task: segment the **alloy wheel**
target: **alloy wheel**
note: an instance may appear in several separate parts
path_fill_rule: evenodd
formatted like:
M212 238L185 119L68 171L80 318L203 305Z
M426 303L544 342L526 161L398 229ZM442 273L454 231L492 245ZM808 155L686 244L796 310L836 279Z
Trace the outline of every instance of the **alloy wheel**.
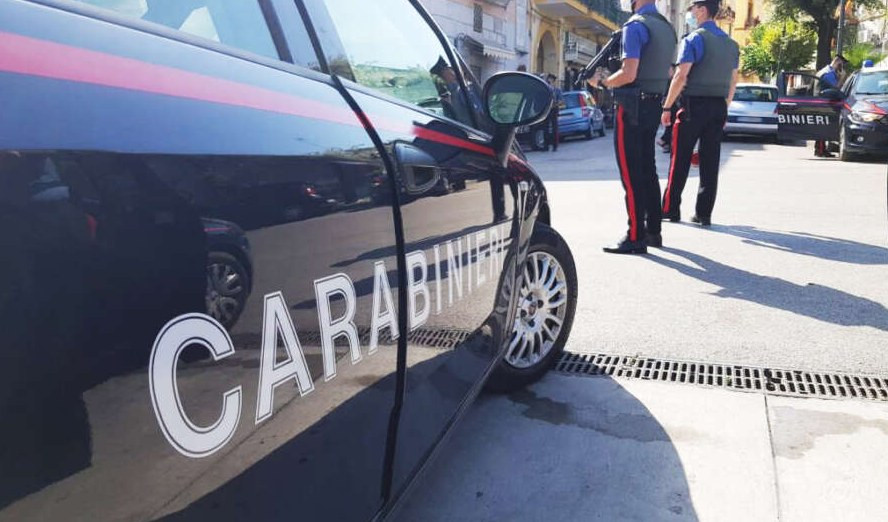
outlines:
M519 303L513 330L505 357L505 362L516 368L524 369L532 367L542 361L551 350L559 336L567 312L568 294L568 284L565 272L555 257L545 252L534 252L529 255L524 267L524 279L518 295Z
M241 303L239 298L245 290L241 275L228 263L212 262L207 267L207 285L206 304L209 315L219 321L222 325L229 327L235 322L240 313Z

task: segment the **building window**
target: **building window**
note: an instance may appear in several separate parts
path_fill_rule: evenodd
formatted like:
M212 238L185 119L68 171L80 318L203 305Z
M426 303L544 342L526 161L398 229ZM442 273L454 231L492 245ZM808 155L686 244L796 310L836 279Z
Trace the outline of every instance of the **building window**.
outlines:
M483 10L481 4L474 4L474 13L473 28L475 32L482 32L483 28Z

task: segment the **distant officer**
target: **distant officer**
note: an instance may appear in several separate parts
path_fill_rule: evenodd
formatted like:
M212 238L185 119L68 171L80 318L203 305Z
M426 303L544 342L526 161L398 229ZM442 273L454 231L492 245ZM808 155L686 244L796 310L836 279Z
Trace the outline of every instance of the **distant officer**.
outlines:
M617 162L624 188L629 227L626 236L614 245L604 247L604 252L629 254L646 253L647 246L662 247L660 204L660 188L655 166L655 142L660 116L660 109L669 79L669 69L674 58L676 38L672 25L657 11L653 0L637 0L629 4L627 0L623 0L622 7L635 13L622 27L622 67L600 83L605 87L612 88L618 105L615 120L614 142ZM598 78L592 78L589 83L598 87Z
M729 103L733 96L738 77L739 47L728 35L718 28L713 20L719 9L718 0L692 0L686 19L692 30L680 43L678 66L662 109L662 124L670 125L670 111L681 93L683 102L675 117L673 132L675 146L672 156L667 186L663 200L663 218L675 222L680 221L681 194L686 182L695 145L699 141L700 182L693 222L709 227L717 190L721 140Z
M847 61L842 55L836 55L832 62L817 72L817 76L821 82L820 89L821 91L828 88L839 88L840 82L840 78L844 70L844 67ZM835 157L828 149L826 140L815 140L815 156L822 157Z
M563 99L562 91L557 85L557 77L553 74L549 73L546 77L547 82L553 93L554 100L552 109L549 113L547 121L547 142L546 151L550 146L553 152L557 150L560 139L558 124L558 117Z

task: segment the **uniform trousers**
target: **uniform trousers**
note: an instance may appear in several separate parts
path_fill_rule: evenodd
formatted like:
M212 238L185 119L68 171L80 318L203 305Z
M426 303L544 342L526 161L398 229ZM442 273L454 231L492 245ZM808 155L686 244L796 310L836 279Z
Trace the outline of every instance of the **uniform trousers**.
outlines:
M662 97L642 98L638 103L638 117L636 122L622 105L618 105L615 121L614 143L621 181L624 187L629 229L626 237L632 241L644 240L646 234L661 234L661 224L660 190L655 161L655 141L660 119Z
M672 155L667 186L663 198L663 215L678 215L680 211L681 195L686 183L695 146L699 140L699 166L700 180L696 203L696 215L701 218L711 218L717 192L721 144L722 135L727 116L727 103L724 97L694 97L685 97L682 108L677 112L673 125L672 144Z

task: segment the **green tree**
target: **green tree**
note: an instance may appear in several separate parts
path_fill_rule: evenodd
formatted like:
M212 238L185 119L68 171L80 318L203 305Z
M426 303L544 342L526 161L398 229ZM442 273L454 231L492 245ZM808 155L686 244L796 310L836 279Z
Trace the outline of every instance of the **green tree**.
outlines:
M817 48L816 65L818 69L830 62L833 51L832 42L835 36L838 23L836 16L840 0L771 0L776 18L788 20L797 20L802 19L807 26L817 34ZM884 0L849 0L846 5L850 4L856 7L864 7L877 9L884 4ZM849 32L850 28L846 26L845 34Z
M762 24L753 29L750 35L750 43L741 50L741 69L744 74L755 74L764 80L769 79L780 70L791 70L803 68L811 62L816 46L817 36L811 29L800 23L793 20L779 20Z
M843 54L848 61L849 70L856 70L861 68L864 60L869 59L878 64L885 56L871 44L867 43L859 43L845 49Z

